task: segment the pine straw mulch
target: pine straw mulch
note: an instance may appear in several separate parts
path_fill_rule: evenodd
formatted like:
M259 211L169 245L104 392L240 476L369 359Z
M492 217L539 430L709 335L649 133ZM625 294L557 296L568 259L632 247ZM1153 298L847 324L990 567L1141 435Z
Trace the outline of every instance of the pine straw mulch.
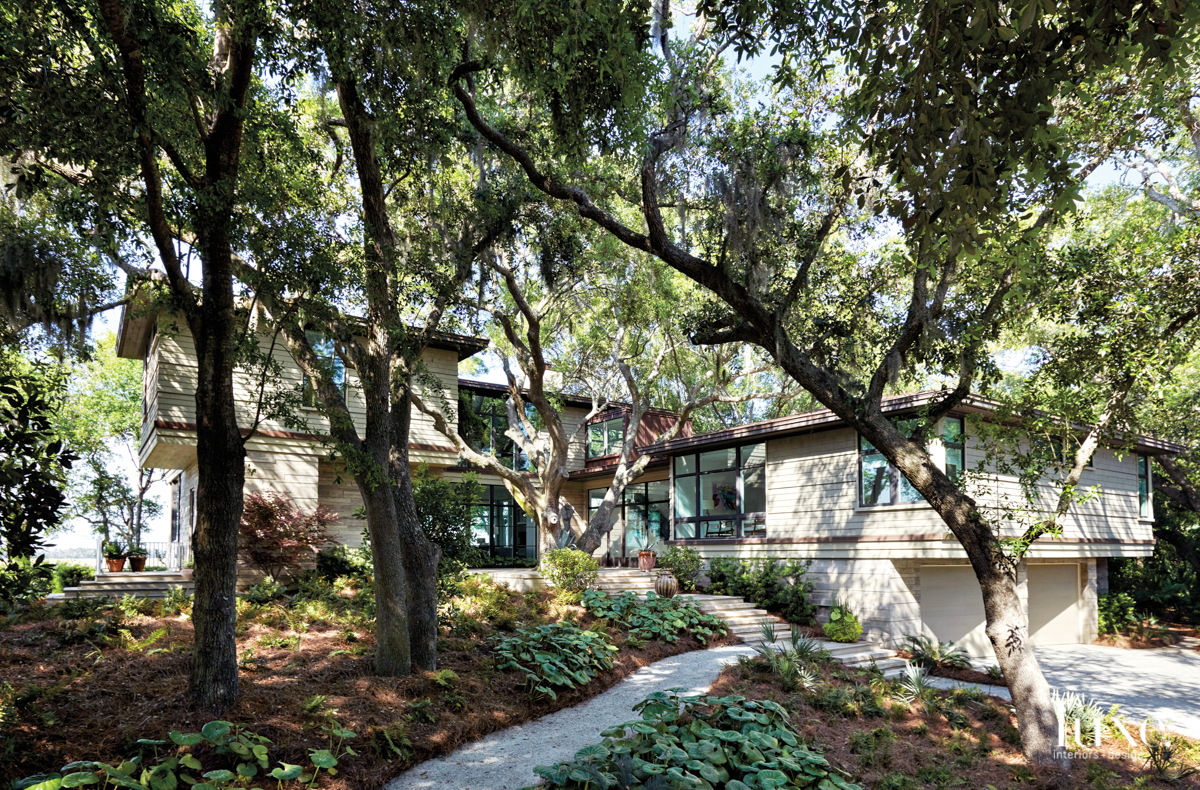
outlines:
M440 639L439 669L452 669L460 678L453 683L466 702L457 712L430 672L398 679L372 676L373 635L363 634L349 643L345 629L315 623L302 637L300 649L265 649L259 639L278 634L274 629L255 623L237 641L238 653L254 648L257 668L241 672L242 699L220 717L273 740L270 762L306 763L308 749L327 747L319 727L330 715L360 737L348 742L360 755L342 759L338 777L321 776L322 789L379 788L406 768L497 730L526 722L599 694L639 668L666 657L705 647L690 636L672 645L653 641L635 650L610 629L620 647L613 668L583 688L560 693L557 700L531 701L518 673L493 668L489 636ZM7 681L18 693L18 723L9 734L17 739L16 753L0 757L0 784L84 759L114 763L137 752L137 738L164 739L169 731L197 732L214 717L194 709L188 702L187 689L192 623L184 617L136 617L122 623L138 640L165 626L170 632L148 649L169 648L169 653L134 652L97 639L90 644L63 645L59 638L65 621L55 620L14 625L0 632L0 692ZM414 756L404 761L384 759L369 747L370 734L402 719L411 703L428 698L434 723L416 716L406 725ZM306 711L306 701L317 695L327 696L316 712ZM575 621L586 628L591 616L574 607ZM734 643L736 638L726 637L707 646Z
M1094 640L1093 644L1129 649L1155 649L1177 645L1183 637L1200 637L1200 631L1195 626L1178 623L1168 623L1163 626L1168 629L1171 635L1169 639L1156 638L1152 639L1138 639L1129 634L1104 634Z
M965 715L967 725L955 731L944 717L935 712L926 714L916 705L895 702L885 715L873 718L858 713L832 712L820 704L820 692L827 687L864 688L876 679L868 673L826 664L819 669L823 681L814 691L783 692L776 678L764 667L749 668L744 665L727 666L709 693L715 696L733 695L779 702L789 713L792 725L810 746L820 750L832 765L863 787L905 790L956 788L1015 790L1019 788L1042 788L1046 790L1112 790L1125 787L1200 788L1200 773L1170 782L1157 778L1144 763L1144 753L1128 760L1128 743L1106 740L1104 756L1076 757L1068 770L1028 766L1020 750L1015 716L1008 702L994 696L955 708ZM1200 763L1200 742L1172 735L1182 743L1186 759L1180 765L1195 767ZM874 737L882 729L890 730L896 740ZM938 697L949 698L950 692L938 692Z

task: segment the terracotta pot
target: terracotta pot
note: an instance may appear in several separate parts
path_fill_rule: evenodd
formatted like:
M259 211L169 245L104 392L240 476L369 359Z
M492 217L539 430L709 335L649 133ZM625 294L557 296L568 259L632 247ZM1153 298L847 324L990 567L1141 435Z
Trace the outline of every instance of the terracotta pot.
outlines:
M147 558L143 556L139 557L135 556L136 557L128 557L129 561L130 567L133 572L142 572L146 564Z
M655 567L656 561L656 553L652 551L640 551L638 555L638 566L641 571L650 571Z
M655 591L658 596L662 598L673 598L678 592L678 583L675 577L669 572L663 572L657 578L655 584Z
M106 562L109 573L118 573L122 571L125 564L126 558L122 557L117 558L106 558Z
M192 580L194 576L194 568L182 568L179 572L184 580Z

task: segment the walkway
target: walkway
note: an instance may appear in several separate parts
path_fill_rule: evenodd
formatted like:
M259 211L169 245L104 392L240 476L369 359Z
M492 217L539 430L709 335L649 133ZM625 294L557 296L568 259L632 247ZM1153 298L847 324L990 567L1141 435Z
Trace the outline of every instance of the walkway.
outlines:
M754 653L753 649L744 644L686 653L656 662L635 672L607 691L577 706L565 709L519 726L508 728L466 745L448 755L421 763L388 783L385 790L515 790L535 784L538 778L532 769L539 765L549 765L573 758L577 751L600 740L600 732L608 727L636 718L631 708L651 693L677 687L685 688L690 693L705 693L717 679L723 666L736 663L738 655Z

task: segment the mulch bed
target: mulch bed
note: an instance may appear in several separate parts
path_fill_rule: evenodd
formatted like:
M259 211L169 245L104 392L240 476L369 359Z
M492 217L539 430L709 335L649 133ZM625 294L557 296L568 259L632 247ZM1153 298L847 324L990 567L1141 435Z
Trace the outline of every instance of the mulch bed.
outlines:
M960 669L941 667L936 667L929 671L931 675L963 682L1002 687L1007 687L1007 681L1002 677L993 679L985 673L972 669Z
M1129 649L1156 649L1175 645L1184 637L1200 637L1200 633L1195 626L1176 623L1170 623L1165 626L1173 636L1172 640L1162 639L1137 639L1127 634L1109 634L1101 635L1092 644Z
M342 759L339 776L321 778L321 788L377 788L411 765L448 752L466 742L576 704L607 689L632 672L662 658L705 647L689 637L671 645L654 641L634 650L619 636L614 668L583 688L559 693L557 700L531 700L518 673L493 668L490 641L481 637L440 639L439 669L453 669L460 678L453 684L466 702L460 711L428 673L398 678L383 678L372 675L373 635L360 634L350 642L344 629L315 625L302 636L300 649L265 649L258 641L275 630L255 623L238 641L238 653L254 648L256 668L241 673L242 699L220 717L273 740L270 762L306 763L309 749L327 747L320 727L327 713L360 737L348 742L360 755ZM169 635L152 646L171 650L154 654L124 650L95 639L92 644L63 645L57 637L65 621L46 621L15 625L0 631L0 691L6 681L20 693L19 719L8 735L15 738L16 748L6 756L0 747L0 784L84 759L114 763L137 752L137 738L164 739L171 730L195 732L215 717L193 709L186 697L193 625L184 617L137 617L124 622L134 638L142 639L158 628L169 628ZM401 762L376 755L368 744L372 732L402 719L412 702L429 699L433 722L414 716L406 730L414 751L412 759ZM318 712L305 711L305 702L318 694L326 697ZM591 618L578 609L577 623L586 628ZM732 636L707 646L737 642Z
M1154 777L1141 758L1121 760L1123 750L1115 747L1108 758L1072 760L1070 770L1028 766L1020 750L1015 718L1007 701L988 696L983 703L961 706L967 725L956 730L939 714L922 712L918 706L895 705L882 717L840 714L812 706L821 691L784 693L770 673L733 665L725 669L710 693L716 696L735 694L749 698L774 700L788 710L793 726L810 746L820 750L834 767L865 788L970 788L1044 788L1048 790L1090 790L1136 786L1131 781L1143 777L1144 786L1159 788L1200 788L1200 774L1169 783ZM835 666L822 669L823 683L852 689L870 684L870 677L864 672L847 672ZM889 729L896 739L882 749L863 748L864 735ZM1200 756L1199 742L1178 738L1192 766Z

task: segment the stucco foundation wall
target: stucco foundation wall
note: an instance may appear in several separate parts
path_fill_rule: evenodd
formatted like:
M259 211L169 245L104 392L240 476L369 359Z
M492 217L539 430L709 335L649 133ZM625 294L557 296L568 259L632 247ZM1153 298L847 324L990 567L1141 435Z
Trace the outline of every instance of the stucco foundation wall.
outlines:
M828 620L829 609L837 599L846 602L859 618L864 630L863 638L891 646L899 645L905 634L920 632L919 601L916 594L917 566L914 560L815 559L809 569L807 578L814 586L811 601L819 606L818 619L823 622Z

